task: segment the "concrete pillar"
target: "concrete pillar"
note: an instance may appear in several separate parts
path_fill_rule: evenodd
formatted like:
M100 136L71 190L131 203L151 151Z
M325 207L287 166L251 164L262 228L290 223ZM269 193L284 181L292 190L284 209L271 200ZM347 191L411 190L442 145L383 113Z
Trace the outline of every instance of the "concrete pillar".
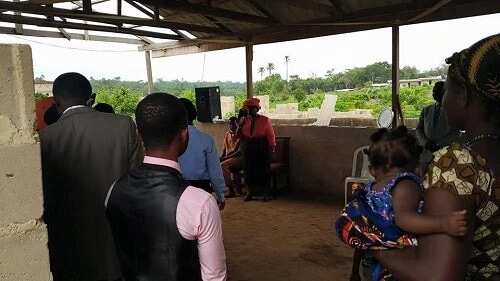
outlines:
M146 67L147 72L148 88L148 94L151 94L153 91L154 86L153 82L153 78L151 60L151 56L150 51L145 51Z
M0 181L0 280L11 281L25 280L36 281L45 281L50 280L46 226L39 220L43 210L43 196L41 178L41 166L39 145L36 141L34 135L34 83L32 56L30 47L26 45L0 45Z

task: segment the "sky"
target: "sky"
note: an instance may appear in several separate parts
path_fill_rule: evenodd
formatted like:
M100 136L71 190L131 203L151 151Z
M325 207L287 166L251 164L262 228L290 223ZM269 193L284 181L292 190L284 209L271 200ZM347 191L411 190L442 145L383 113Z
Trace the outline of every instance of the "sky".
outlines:
M302 77L323 76L329 70L333 69L337 72L356 67L360 67L379 61L391 61L391 28L368 31L254 46L254 59L253 64L254 80L259 80L262 76L257 71L258 67L265 66L270 62L274 63L276 68L274 72L285 76L284 56L290 56L289 74ZM96 79L120 77L124 80L147 80L144 53L138 51L135 45L56 39L0 35L0 43L11 43L30 44L32 49L35 76L43 75L51 81L64 72L75 71ZM400 66L413 65L422 71L441 65L448 56L469 46L482 38L500 32L500 14L406 26L400 27ZM164 58L156 58L152 60L153 78L166 80L207 81L245 81L245 59L244 48L226 50Z

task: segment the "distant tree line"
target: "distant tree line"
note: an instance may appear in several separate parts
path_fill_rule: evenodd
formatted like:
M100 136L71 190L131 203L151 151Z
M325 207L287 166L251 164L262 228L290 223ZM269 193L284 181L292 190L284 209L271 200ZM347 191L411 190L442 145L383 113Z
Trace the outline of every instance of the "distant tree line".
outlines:
M306 110L311 107L320 107L325 93L343 89L358 89L352 92L339 94L336 110L341 111L346 111L358 108L364 108L376 111L380 110L380 105L390 102L390 89L386 88L376 90L368 87L372 84L385 83L391 79L391 65L387 62L378 62L364 67L358 67L339 72L332 69L328 71L324 77L316 77L302 78L296 75L290 75L288 81L277 74L273 74L274 64L270 63L265 67L260 67L261 80L255 82L255 95L270 95L271 108L280 103L298 102L300 110ZM95 79L91 76L90 81L97 96L97 102L105 102L113 105L118 113L133 115L136 104L147 92L147 81L124 81L119 77L108 79ZM241 82L222 81L206 82L190 82L182 80L167 81L159 79L154 82L154 91L166 92L193 100L195 99L194 89L198 87L219 86L221 90L221 94L225 96L235 96L236 109L240 107L245 99L246 84ZM429 94L430 90L425 87L417 87L418 90L404 90L401 94L405 96L404 106L410 117L414 117L422 107L432 101ZM400 79L410 79L433 76L440 76L445 77L447 72L447 66L443 65L427 71L419 71L416 67L406 66L400 69ZM38 77L35 81L41 81L46 77ZM412 94L417 96L412 98Z

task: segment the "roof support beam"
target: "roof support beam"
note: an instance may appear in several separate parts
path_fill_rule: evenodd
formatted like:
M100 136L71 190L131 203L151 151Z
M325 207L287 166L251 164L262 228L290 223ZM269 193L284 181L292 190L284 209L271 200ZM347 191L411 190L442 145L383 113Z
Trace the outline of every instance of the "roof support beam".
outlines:
M121 43L128 44L141 45L145 43L140 40L120 37L100 36L94 35L90 35L88 40L104 42ZM60 38L65 38L64 35L59 32L40 30L24 29L23 36L39 37ZM17 35L15 28L4 27L0 27L0 34L4 34ZM86 40L83 34L72 33L66 32L73 40Z
M401 108L399 95L400 93L400 86L399 79L400 81L399 60L399 26L394 26L392 29L392 110L394 114L392 128L397 128L398 125L404 125L404 119L403 114ZM400 123L397 121L400 120Z
M246 80L247 98L252 98L253 96L253 47L251 43L247 43L245 46L246 62Z
M154 44L155 44L154 41L151 40L145 37L141 36L135 36L140 39L144 42L144 43L149 45Z
M63 36L68 40L71 40L72 39L70 34L64 29L62 28L58 28L58 29Z
M244 41L236 40L228 38L206 38L204 39L193 39L174 42L170 42L162 43L152 44L148 46L143 46L139 47L139 51L151 50L152 51L169 49L173 49L181 47L196 46L200 46L204 44L229 44L233 45L244 46Z
M15 28L17 34L22 34L23 32L23 28L22 24L17 24L16 23ZM17 12L14 14L19 16L22 14L18 12ZM20 2L20 0L14 0L14 2Z
M151 18L155 18L155 14L132 0L125 0L126 2L144 14ZM172 29L173 32L185 39L189 39L190 38L183 33L176 29Z
M12 15L0 14L0 21L15 23L34 25L44 27L64 28L75 29L89 30L105 32L128 34L157 38L173 40L178 40L182 39L180 36L176 35L154 32L118 27L95 25L83 24L79 23L56 21L51 21L43 19L32 17L18 16Z
M287 3L285 4L303 9L319 12L325 12L331 14L336 13L336 9L333 6L320 3L316 2L313 0L290 0L285 2Z
M174 29L189 30L194 31L228 35L226 32L214 27L210 27L198 25L186 24L164 21L165 20L155 21L149 20L142 18L126 16L121 16L110 14L94 12L90 14L86 14L81 12L58 8L42 7L35 4L21 3L17 3L5 1L0 1L0 9L4 9L21 12L49 16L58 16L62 17L96 22L116 25L127 24L133 24L152 27Z
M125 0L126 2L135 8L151 18L154 18L154 13L151 12L146 9L142 6L136 3L135 1L131 0Z
M229 33L232 33L232 31L223 24L218 22L217 21L215 18L208 16L204 15L200 15L202 16L208 20L211 23L219 27L220 29L225 31ZM189 4L188 0L181 0L184 2Z
M72 1L70 2L77 6L78 7L71 9L74 10L81 10L83 7L83 3L80 1ZM98 0L93 2L92 1L92 5L96 5L102 3L110 1L111 0ZM50 7L52 7L52 4L50 4ZM34 1L29 1L32 2Z
M93 13L92 12L92 4L91 0L82 0L83 2L83 12L87 14Z
M144 14L151 18L155 18L155 14L132 0L125 0L126 2ZM172 29L173 33L174 32L185 39L189 39L190 38L183 33L176 29ZM120 1L122 0L117 0Z
M117 0L117 15L120 16L122 15L122 0Z
M157 4L156 6L155 4L154 9L154 18L152 18L156 21L159 21L160 19L160 10Z
M258 16L237 12L230 10L213 7L205 5L197 4L192 4L188 2L178 1L163 1L158 4L160 8L182 12L203 15L223 18L230 19L235 21L244 22L267 25L277 23L269 18ZM156 1L152 0L145 0L146 3L152 5L156 4Z
M330 0L331 5L334 7L336 12L341 15L345 14L345 12L340 5L339 6L338 0Z
M62 28L58 28L58 29L63 36L68 40L71 40L71 36L66 30ZM54 17L49 17L47 16L46 18L53 21L54 19ZM66 19L61 17L60 16L60 20L64 22L66 22ZM50 5L49 3L48 6L52 7L51 3Z
M261 13L265 15L267 17L271 19L276 22L280 22L280 21L263 7L262 6L262 5L255 0L246 0L247 4L248 3L256 9Z
M409 23L414 22L426 17L427 16L438 10L453 0L441 0L431 7L408 21Z

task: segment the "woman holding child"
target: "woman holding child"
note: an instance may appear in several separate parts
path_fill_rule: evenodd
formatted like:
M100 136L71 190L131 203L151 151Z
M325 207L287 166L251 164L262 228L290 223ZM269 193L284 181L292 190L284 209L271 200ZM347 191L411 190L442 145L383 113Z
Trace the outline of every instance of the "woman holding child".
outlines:
M500 34L479 41L471 47L453 55L446 62L450 64L443 106L452 128L467 131L463 142L450 145L436 152L422 183L414 174L414 161L418 160L419 153L412 144L414 140L403 127L392 131L379 131L372 138L372 144L368 152L375 180L347 206L345 212L337 222L337 231L342 240L351 246L363 251L363 261L360 268L370 271L369 280L500 280L500 181L495 181L500 175Z

